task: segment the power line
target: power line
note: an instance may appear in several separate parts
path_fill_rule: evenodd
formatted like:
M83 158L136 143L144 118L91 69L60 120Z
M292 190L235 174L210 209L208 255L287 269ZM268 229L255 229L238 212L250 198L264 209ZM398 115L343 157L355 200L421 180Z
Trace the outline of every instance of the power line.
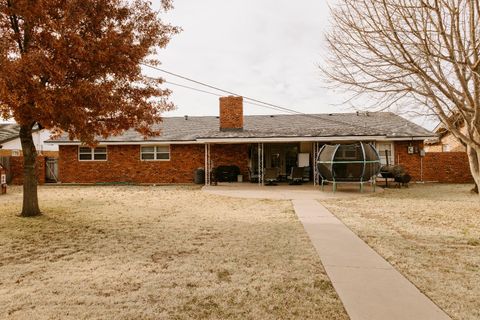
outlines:
M196 88L188 86L181 84L176 83L169 81L164 81L165 83L173 85L184 88L199 92L208 94L213 95L220 97L223 95L215 93L204 90L203 90Z
M230 91L199 81L186 77L176 73L174 73L158 67L142 63L141 64L145 66L165 73L197 84L225 93L236 96L241 96L245 99L258 103L270 106L277 109L288 112L292 113L301 114L305 114L301 112L296 110L283 107L266 102L246 96Z
M173 82L165 80L165 83L180 87L191 90L196 91L202 93L213 95L218 97L222 97L223 95L196 88L189 86ZM272 107L256 103L248 101L247 101L244 103L257 106L273 110L279 111L279 109ZM156 79L156 78L147 77L153 79L157 80Z
M142 65L164 73L183 79L190 82L194 83L225 93L236 96L240 96L247 100L252 101L255 103L250 102L248 103L255 105L272 109L278 111L280 111L297 114L307 117L320 119L334 123L343 125L347 125L359 128L365 129L365 126L358 125L354 123L349 123L338 120L331 119L318 115L312 114L308 114L292 109L280 106L266 102L253 98L246 96L230 91L196 80L158 67L143 63L139 63ZM203 91L203 90L190 87L190 89L197 91ZM207 93L217 95L213 93L209 92L204 92ZM188 86L180 85L179 86L187 87Z
M164 80L165 83L173 85L198 92L212 95L220 97L224 96L223 95L200 89L182 84L177 83L166 80ZM257 106L278 111L285 111L280 109L273 107L252 102L251 102L247 100L245 103L248 104ZM156 78L150 77L146 77L153 80L159 80Z

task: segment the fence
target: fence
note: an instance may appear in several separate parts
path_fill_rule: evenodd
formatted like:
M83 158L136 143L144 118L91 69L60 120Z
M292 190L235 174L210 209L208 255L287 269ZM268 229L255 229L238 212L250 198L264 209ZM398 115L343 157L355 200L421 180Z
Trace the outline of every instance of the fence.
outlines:
M473 183L473 178L471 174L467 153L463 152L427 152L423 160L423 170L422 175L424 181L433 181L445 183Z
M58 159L56 158L46 158L46 181L49 182L58 182Z
M6 170L6 176L7 184L10 184L12 180L12 173L10 167L10 157L2 156L4 157L0 157L0 163Z

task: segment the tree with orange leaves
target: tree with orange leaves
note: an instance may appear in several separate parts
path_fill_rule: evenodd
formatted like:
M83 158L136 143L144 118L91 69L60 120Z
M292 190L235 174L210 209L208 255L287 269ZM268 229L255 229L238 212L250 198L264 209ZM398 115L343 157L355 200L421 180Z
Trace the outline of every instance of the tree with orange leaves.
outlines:
M94 146L96 137L118 134L127 129L134 128L146 136L157 134L150 129L150 125L161 120L161 112L171 109L173 105L168 101L169 91L161 88L162 80L148 78L141 73L141 63L160 64L155 55L158 50L165 47L171 38L179 29L161 21L159 13L152 9L150 2L139 0L130 1L112 0L0 0L0 115L5 118L13 118L21 125L20 133L24 162L23 206L21 216L35 216L40 214L37 195L37 180L35 172L36 152L32 137L32 128L37 124L44 128L68 133L71 138L79 139L86 144ZM161 13L172 8L171 0L161 0Z

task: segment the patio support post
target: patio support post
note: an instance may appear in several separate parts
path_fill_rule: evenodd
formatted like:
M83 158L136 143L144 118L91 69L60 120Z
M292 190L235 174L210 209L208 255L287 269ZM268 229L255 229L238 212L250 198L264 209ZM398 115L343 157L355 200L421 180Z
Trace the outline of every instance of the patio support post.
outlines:
M317 163L316 163L318 155L318 142L314 142L313 145L313 158L312 162L313 170L313 182L314 186L316 186L318 182L317 179L318 179L317 168ZM323 189L323 185L322 183L322 187Z
M366 162L367 162L366 158L366 154L363 141L362 143L361 141L360 143L362 150L363 162L363 166L362 173L360 184L360 192L363 193L363 185L365 172L366 166Z
M205 185L207 186L211 185L211 157L210 150L211 152L211 147L209 143L206 143L205 146Z
M264 185L264 175L263 173L264 169L264 144L262 143L258 143L258 181L259 185Z

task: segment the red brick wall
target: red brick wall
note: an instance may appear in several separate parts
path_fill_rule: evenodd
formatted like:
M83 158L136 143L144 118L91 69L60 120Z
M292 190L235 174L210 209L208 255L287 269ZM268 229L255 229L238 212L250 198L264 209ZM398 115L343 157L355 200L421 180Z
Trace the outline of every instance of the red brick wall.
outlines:
M419 181L449 183L472 183L473 179L471 175L467 155L463 152L427 152L423 158L418 153L412 154L408 154L408 147L410 143L419 150L423 148L423 142L413 141L415 142L404 141L400 142L395 142L395 163L404 166L407 171L412 177L412 181Z
M424 173L426 181L436 181L446 183L473 183L474 181L470 171L467 153L465 152L428 152L424 159Z
M400 142L395 142L394 147L395 159L395 163L403 166L406 170L412 177L412 181L421 181L421 172L422 168L421 163L421 158L418 152L413 154L408 154L408 148L410 145L414 146L418 150L423 149L423 142L419 141L398 141Z
M11 184L18 185L23 185L23 175L24 177L23 168L23 160L24 162L23 156L16 156L14 157L10 157L10 171L12 178ZM45 156L38 156L36 160L37 178L39 184L44 184L46 175L46 163Z
M59 169L59 180L64 183L91 183L114 182L147 183L194 183L194 170L200 167L204 167L205 156L204 145L190 145L170 145L170 161L140 161L140 145L107 146L108 161L78 161L78 146L60 146ZM214 166L225 165L239 165L242 174L247 174L248 154L248 145L212 145L211 154Z
M228 96L230 97L220 97L220 130L238 130L243 128L243 97Z
M195 169L204 166L204 145L171 145L171 161L140 161L140 145L128 145L126 146L108 146L108 161L78 161L78 146L60 146L59 173L61 182L70 183L130 182L135 183L192 183ZM403 165L412 177L412 181L435 181L447 183L469 183L473 182L469 169L466 153L457 152L435 153L427 153L423 160L418 153L408 154L409 141L404 142L395 142L395 163ZM235 165L239 167L245 181L248 177L248 144L218 144L211 146L211 158L214 166L227 165ZM44 158L40 163L39 172L43 172L40 179L40 183L44 183L45 163ZM14 171L23 174L18 160L12 167ZM419 150L423 148L423 142L411 142ZM21 183L22 178L17 175L14 183Z
M240 172L243 176L244 180L247 180L248 176L248 154L249 150L247 144L231 144L225 145L220 144L216 145L212 145L211 150L211 157L213 162L213 166L215 167L223 165L235 165L240 168Z

